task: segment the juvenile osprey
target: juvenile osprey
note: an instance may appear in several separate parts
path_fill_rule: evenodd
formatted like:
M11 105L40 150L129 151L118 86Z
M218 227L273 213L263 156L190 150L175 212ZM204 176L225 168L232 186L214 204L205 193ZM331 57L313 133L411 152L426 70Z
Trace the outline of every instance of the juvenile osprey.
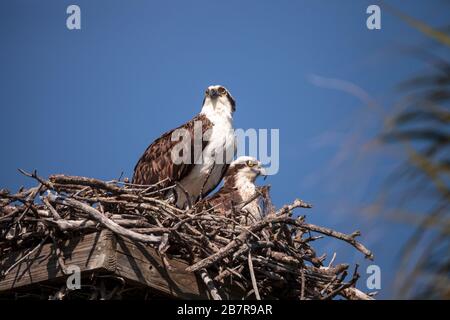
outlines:
M203 209L214 207L214 211L221 215L227 216L233 213L233 207L245 213L241 218L241 223L250 224L261 219L263 214L260 205L260 201L259 197L255 197L257 194L257 187L254 182L259 175L266 176L266 172L259 161L252 157L242 156L232 162L224 178L224 186L216 193L203 201L204 204Z
M179 208L185 208L189 203L193 204L200 198L204 197L217 187L228 168L235 154L235 140L232 115L235 110L235 100L224 86L215 85L207 88L200 113L188 122L177 128L165 133L148 147L136 165L134 171L133 184L149 185L161 182L161 188L176 184L173 195ZM180 134L184 137L187 132L189 139L181 139Z

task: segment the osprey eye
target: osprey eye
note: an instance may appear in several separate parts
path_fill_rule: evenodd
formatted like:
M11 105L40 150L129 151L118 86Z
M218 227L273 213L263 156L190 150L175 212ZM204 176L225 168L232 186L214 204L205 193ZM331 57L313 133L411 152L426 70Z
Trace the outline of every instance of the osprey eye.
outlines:
M209 89L206 89L205 91L205 95L208 95L209 91Z
M226 89L222 87L219 87L218 90L218 92L222 95L226 94Z
M247 161L247 166L251 168L252 167L256 164L250 160Z

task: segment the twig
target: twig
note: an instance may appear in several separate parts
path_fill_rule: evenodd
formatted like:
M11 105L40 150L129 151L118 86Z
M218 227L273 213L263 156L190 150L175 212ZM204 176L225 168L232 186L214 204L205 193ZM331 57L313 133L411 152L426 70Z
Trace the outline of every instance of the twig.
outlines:
M89 215L93 219L98 222L105 227L117 234L131 239L145 243L160 243L161 237L150 235L145 235L134 232L126 229L122 227L113 221L109 219L103 215L97 210L92 207L81 202L73 199L68 198L64 199L63 197L59 196L55 196L52 200L77 209L83 211Z
M301 226L311 231L313 231L321 233L347 242L354 246L356 249L365 254L366 258L373 260L374 258L374 254L363 245L357 241L356 242L355 237L359 235L359 232L356 232L351 235L347 235L340 232L338 232L328 228L316 226L316 225L306 223L302 223Z
M201 278L207 287L210 293L214 300L222 300L222 298L219 293L208 273L206 270L207 269L202 269L198 271L200 275Z
M43 238L40 243L21 258L18 260L6 270L0 274L2 275L0 276L5 276L18 265L41 247L43 247L42 246L48 238L48 236L44 238Z
M258 288L255 275L254 272L252 260L251 253L249 250L248 255L248 265L251 278L252 284L256 299L258 300L262 300L261 299Z

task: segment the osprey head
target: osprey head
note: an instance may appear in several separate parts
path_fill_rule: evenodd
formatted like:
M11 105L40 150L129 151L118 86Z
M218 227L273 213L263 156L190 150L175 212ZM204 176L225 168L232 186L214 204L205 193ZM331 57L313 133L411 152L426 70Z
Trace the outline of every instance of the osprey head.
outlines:
M214 85L208 87L205 92L205 97L203 102L203 106L210 104L216 110L220 108L224 109L230 112L234 112L236 108L234 99L231 95L229 91L223 86L219 85Z
M255 181L258 176L266 176L266 172L260 161L252 157L246 156L241 156L232 162L225 176L225 183L230 180L233 180L233 184L246 181L252 183Z

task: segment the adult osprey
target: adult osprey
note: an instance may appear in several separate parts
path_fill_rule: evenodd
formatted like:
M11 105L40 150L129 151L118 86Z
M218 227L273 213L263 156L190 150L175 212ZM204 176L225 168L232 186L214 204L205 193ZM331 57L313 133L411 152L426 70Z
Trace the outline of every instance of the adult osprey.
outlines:
M254 182L259 175L266 176L266 172L259 161L252 157L242 156L232 162L224 178L224 185L219 191L210 197L206 198L202 203L201 209L214 208L215 212L221 215L228 216L234 213L233 206L236 211L240 211L244 213L241 217L241 223L250 224L261 219L263 214L260 204L260 198L257 194L257 187Z
M224 86L215 85L207 88L200 113L188 122L177 128L167 132L157 139L148 147L135 166L132 183L146 185L160 183L162 188L177 184L172 193L179 208L184 208L209 194L220 182L234 157L236 149L232 115L235 110L235 100Z

